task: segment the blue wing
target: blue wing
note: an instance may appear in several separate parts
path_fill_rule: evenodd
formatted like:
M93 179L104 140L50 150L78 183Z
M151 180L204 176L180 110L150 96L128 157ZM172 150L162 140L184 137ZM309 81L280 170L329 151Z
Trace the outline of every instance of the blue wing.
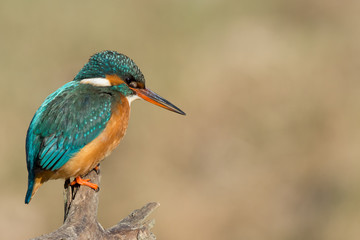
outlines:
M111 115L111 105L113 97L112 95L99 89L87 84L81 84L77 82L70 82L59 89L48 97L37 111L29 127L26 141L27 165L29 173L29 179L34 177L34 171L38 169L55 171L60 168L87 144L97 137L104 129Z

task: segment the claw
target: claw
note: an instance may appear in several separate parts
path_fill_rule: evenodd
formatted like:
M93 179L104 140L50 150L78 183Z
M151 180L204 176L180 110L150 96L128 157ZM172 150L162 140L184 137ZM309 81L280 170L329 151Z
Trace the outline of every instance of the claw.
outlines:
M99 189L98 185L90 182L89 183L90 179L83 179L79 176L75 178L70 184L72 186L76 184L83 185L87 186L95 190L95 191L99 191Z
M100 164L98 164L94 169L97 174L101 173L100 172Z

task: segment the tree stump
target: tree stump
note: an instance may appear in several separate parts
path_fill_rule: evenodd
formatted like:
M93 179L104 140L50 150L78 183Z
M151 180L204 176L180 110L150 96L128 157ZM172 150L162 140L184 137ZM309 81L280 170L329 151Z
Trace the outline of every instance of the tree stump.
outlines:
M134 210L130 215L123 219L117 225L105 230L97 220L98 201L98 192L86 186L70 186L70 180L65 180L64 198L65 204L64 222L62 226L53 232L33 239L35 240L56 239L68 240L79 239L101 239L106 240L110 239L133 240L154 240L157 238L150 231L154 224L154 220L145 220L160 204L155 202L147 204L140 209ZM90 178L92 182L99 185L100 181L100 173L93 170L84 177L86 178Z

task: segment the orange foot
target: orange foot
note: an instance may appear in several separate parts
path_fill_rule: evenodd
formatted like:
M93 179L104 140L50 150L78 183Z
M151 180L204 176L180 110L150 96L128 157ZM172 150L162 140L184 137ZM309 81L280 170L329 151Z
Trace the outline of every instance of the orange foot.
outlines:
M72 186L76 184L83 185L87 186L95 190L96 191L100 190L99 189L98 185L90 182L89 183L90 179L83 179L79 176L75 178L70 184Z

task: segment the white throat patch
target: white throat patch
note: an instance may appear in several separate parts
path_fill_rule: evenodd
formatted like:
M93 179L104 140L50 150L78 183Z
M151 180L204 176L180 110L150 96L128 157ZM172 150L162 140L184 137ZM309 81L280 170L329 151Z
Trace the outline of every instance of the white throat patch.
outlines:
M131 95L133 96L128 96L126 97L129 103L129 106L132 104L130 103L138 99L142 99L140 97L136 95Z
M85 84L90 84L94 86L111 86L111 84L109 80L105 78L90 78L88 79L84 79L80 81L80 83Z

